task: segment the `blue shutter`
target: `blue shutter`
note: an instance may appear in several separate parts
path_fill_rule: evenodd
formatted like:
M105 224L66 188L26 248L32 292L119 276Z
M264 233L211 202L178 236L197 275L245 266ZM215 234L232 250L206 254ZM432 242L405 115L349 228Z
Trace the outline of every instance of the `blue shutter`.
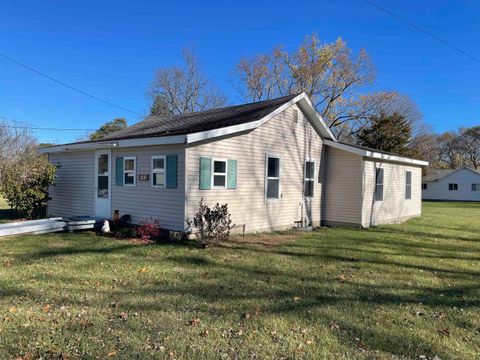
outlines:
M167 155L166 158L166 188L177 188L177 155Z
M200 166L199 183L199 187L202 191L203 190L211 189L211 174L212 168L211 170L212 163L211 158L205 157L201 157L200 160Z
M123 186L123 157L116 157L116 186Z
M237 185L237 162L238 161L229 159L227 163L227 188L230 189L236 189Z

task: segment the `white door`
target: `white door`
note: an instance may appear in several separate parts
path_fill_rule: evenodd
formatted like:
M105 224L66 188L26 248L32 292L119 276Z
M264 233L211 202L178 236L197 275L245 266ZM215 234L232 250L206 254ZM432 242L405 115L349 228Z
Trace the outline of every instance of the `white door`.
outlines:
M111 218L111 191L110 187L111 165L111 150L96 150L95 153L95 217Z

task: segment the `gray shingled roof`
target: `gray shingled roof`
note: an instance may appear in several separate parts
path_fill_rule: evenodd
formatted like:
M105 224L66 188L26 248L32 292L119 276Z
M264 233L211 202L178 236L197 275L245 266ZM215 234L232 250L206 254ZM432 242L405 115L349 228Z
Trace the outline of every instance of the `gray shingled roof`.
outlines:
M148 137L158 137L176 135L182 135L211 130L252 122L259 120L294 98L296 94L269 100L227 107L205 111L166 117L151 116L142 121L127 128L106 136L99 140L117 140Z
M432 169L428 171L428 173L421 179L425 182L437 181L438 180L458 170L459 169Z

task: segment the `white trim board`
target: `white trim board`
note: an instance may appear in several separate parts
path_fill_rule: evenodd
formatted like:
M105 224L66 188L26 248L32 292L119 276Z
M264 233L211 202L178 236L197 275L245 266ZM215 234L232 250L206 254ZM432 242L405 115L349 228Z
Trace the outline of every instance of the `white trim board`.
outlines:
M334 148L356 154L363 157L388 161L398 162L406 164L421 166L428 166L429 162L420 160L399 156L393 155L362 149L352 146L346 144L342 144L338 142L334 142L329 140L325 140L325 144Z
M154 137L148 138L128 139L112 141L104 141L84 143L76 143L37 148L37 154L54 153L69 151L75 151L90 150L112 148L138 147L143 146L158 145L162 145L185 144L186 139L186 135L178 135L174 136Z

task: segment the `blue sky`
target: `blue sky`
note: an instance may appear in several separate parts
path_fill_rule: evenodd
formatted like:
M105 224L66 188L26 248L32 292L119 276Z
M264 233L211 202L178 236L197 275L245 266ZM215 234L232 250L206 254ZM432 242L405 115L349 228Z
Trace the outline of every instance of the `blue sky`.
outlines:
M390 17L362 0L314 1L295 2L279 0L266 2L254 1L230 2L226 1L196 2L188 0L171 2L151 1L5 1L0 2L0 51L62 81L115 103L142 113L148 110L146 91L156 68L178 63L184 46L195 46L206 74L235 104L242 101L231 85L231 71L241 57L253 55L270 50L275 44L282 44L288 49L295 49L307 34L317 32L323 41L330 42L340 36L355 50L366 48L377 69L377 89L395 89L410 96L423 112L426 123L439 131L480 124L480 64L469 59ZM137 122L140 118L83 96L0 58L0 116L41 127L94 128L116 117L126 117L129 123ZM382 6L426 29L480 59L480 2L459 0L413 1L375 0ZM35 131L41 141L66 142L78 139L84 133Z

